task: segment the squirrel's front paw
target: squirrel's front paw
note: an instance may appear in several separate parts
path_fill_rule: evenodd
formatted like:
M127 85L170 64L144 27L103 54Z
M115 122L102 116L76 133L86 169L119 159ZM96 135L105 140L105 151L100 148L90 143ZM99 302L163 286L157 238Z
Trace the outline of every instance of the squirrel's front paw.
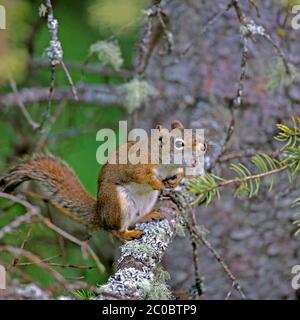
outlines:
M151 184L150 184L153 189L154 190L158 190L156 191L164 189L165 186L164 183L158 180L154 180L156 181L152 181Z
M159 211L151 211L151 212L147 214L143 217L142 218L140 222L147 222L153 220L158 220L162 219L161 214Z
M140 238L143 234L143 231L138 229L133 230L117 231L115 231L113 233L119 240L124 241L129 241L131 240Z
M166 188L175 188L180 184L183 179L183 175L179 174L174 175L173 177L165 179L163 182Z

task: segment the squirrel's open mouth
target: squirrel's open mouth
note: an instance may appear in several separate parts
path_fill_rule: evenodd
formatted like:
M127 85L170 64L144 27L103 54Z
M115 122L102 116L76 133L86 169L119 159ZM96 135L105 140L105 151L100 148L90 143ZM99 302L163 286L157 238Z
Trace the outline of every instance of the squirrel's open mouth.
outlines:
M192 168L193 167L196 167L198 163L199 162L195 159L193 159L191 163Z

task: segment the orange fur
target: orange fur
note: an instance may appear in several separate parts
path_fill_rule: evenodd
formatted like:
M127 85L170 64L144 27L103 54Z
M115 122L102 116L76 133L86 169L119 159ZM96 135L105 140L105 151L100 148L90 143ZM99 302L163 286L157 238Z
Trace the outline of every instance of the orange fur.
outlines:
M159 212L153 211L153 207L158 196L158 191L166 187L171 188L177 187L184 177L184 169L170 166L167 171L158 164L112 164L108 163L103 166L98 178L97 200L87 193L67 164L49 154L38 154L24 160L10 170L4 177L0 178L0 191L9 192L13 191L18 185L27 180L36 180L43 186L54 205L60 208L76 221L81 221L86 225L90 225L95 228L102 228L113 231L116 236L125 240L140 237L142 232L138 230L127 230L132 225L141 221L147 221L153 218L159 218ZM121 146L116 152L116 158L118 159L120 148L124 147L128 150L138 142L128 142L125 146ZM184 129L182 124L177 120L172 123L172 128ZM195 141L187 141L187 144L192 145ZM159 131L164 129L158 126Z

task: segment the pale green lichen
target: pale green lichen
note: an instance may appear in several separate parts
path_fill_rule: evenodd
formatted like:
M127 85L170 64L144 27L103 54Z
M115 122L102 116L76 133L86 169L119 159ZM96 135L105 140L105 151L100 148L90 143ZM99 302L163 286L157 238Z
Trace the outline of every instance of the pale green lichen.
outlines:
M155 283L152 283L146 295L146 299L149 300L170 300L172 296L171 292L165 284L157 282L153 282Z
M110 285L109 284L105 284L100 286L97 288L97 293L100 294L106 292L108 292L110 288Z
M183 224L179 222L177 222L175 226L175 232L177 236L181 237L185 237L185 228Z
M269 91L273 93L274 92L278 89L282 87L291 85L291 84L300 79L300 75L298 70L297 69L293 64L289 63L288 64L288 69L281 58L278 58L275 62L270 65L267 75L268 82L267 83L267 87Z
M139 239L134 240L124 245L121 249L121 256L117 263L120 265L125 257L128 256L137 261L142 262L142 269L140 262L137 266L123 267L110 277L107 284L98 288L99 296L95 299L110 299L110 295L116 295L120 297L129 298L154 299L170 299L172 295L168 287L165 282L169 277L168 273L157 267L157 264L161 259L172 238L174 233L168 220L164 219L159 221L153 221L136 225L144 232L144 236Z
M170 280L170 274L160 266L158 266L155 274L155 279L159 282L164 283Z
M47 13L48 10L46 6L42 3L39 7L39 16L41 17L45 17Z
M145 253L152 256L153 255L155 255L155 251L151 246L144 243L136 243L133 241L129 241L122 247L122 251L130 251L140 253Z
M247 27L248 26L242 25L241 24L240 30L241 34L246 37L247 36L249 36L249 31Z
M99 41L95 43L90 46L90 53L91 55L96 54L101 63L106 66L107 65L113 67L117 72L121 68L124 62L120 48L117 41L106 41L102 40L104 41Z
M155 279L153 281L147 280L144 279L138 282L138 286L143 292L146 300L169 300L173 297L172 296L171 292L166 284L166 283L170 278L170 276L168 272L164 270L161 266L159 266L156 271L155 275Z
M145 81L143 81L136 79L134 79L129 82L125 84L124 83L125 93L125 106L129 114L130 113L131 113L142 106L142 104L148 102L151 96L153 96L157 95L157 90L152 86Z
M184 217L180 215L177 220L175 226L175 232L176 236L182 237L182 238L186 236L185 232L186 228L186 223Z
M164 229L160 227L155 227L157 228L153 229L154 234L158 235L156 236L164 237L165 235L165 231Z

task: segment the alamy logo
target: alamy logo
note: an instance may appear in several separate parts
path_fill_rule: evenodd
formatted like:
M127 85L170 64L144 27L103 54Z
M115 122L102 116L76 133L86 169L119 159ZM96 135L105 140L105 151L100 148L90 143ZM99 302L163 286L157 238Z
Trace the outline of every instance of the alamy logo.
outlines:
M6 289L6 271L4 267L5 266L0 265L0 289Z
M5 28L6 30L6 11L4 6L0 5L0 29L4 30Z
M300 288L300 265L294 265L291 271L292 275L293 274L295 275L293 276L291 284L293 289L295 290L299 290Z
M291 23L293 29L298 30L300 29L300 5L294 5L292 9L292 13L295 14L295 15L292 20Z
M102 143L97 149L96 158L98 163L103 164L107 163L114 164L146 164L169 165L180 167L185 169L186 175L191 176L204 174L204 155L207 146L205 142L203 129L185 129L180 122L174 124L171 130L158 125L156 129L151 129L151 133L149 136L146 131L140 128L136 128L127 132L127 121L120 121L118 132L119 136L118 140L114 131L110 129L102 129L97 132L96 140ZM117 140L121 144L117 150ZM130 140L130 143L125 143Z

